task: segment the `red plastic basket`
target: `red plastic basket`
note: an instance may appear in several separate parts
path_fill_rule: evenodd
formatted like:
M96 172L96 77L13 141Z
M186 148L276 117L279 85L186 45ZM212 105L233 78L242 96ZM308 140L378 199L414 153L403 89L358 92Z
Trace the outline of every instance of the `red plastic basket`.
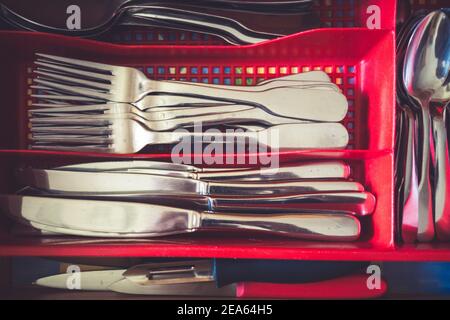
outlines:
M26 110L30 100L27 87L35 51L140 67L152 78L182 79L214 83L253 84L259 80L290 73L321 69L328 73L348 97L352 108L344 121L352 134L351 149L323 151L315 150L296 150L280 153L280 161L298 161L306 159L331 158L346 159L351 164L354 177L363 183L377 198L377 206L373 215L363 219L364 234L357 243L327 243L257 237L249 239L238 235L220 235L202 234L154 239L124 241L53 237L36 238L16 236L11 231L9 222L2 217L0 225L0 255L75 256L121 256L210 257L335 260L450 260L450 244L429 244L401 246L394 243L393 174L395 48L394 33L395 1L358 1L358 26L364 26L369 5L377 5L382 11L381 30L368 30L364 28L345 28L312 30L261 44L241 47L219 46L154 46L138 45L124 46L36 33L2 32L0 38L2 44L0 84L3 91L2 98L4 115L0 120L0 192L16 191L13 168L22 163L49 165L123 157L154 159L167 159L170 155L163 153L113 156L98 154L61 153L26 150L27 138ZM348 1L320 1L321 6L331 3L333 8L338 4L357 3Z
M3 179L2 191L12 191L18 187L14 182L12 169L20 163L44 163L48 165L119 156L115 155L64 153L26 150L27 116L29 71L35 52L43 52L80 58L141 67L150 76L157 78L191 79L203 77L212 83L217 76L219 83L224 83L228 77L233 83L240 78L255 81L288 73L319 69L326 71L341 88L351 102L351 109L345 121L353 136L351 149L326 151L314 150L296 150L280 153L280 161L294 161L317 158L345 158L351 163L354 177L365 184L377 197L377 207L373 216L364 219L364 234L360 241L353 243L315 243L286 239L260 238L250 239L237 235L232 236L204 234L146 240L122 242L108 240L53 238L25 238L12 235L5 230L0 239L3 254L50 255L88 255L171 256L316 259L369 259L373 250L385 251L393 248L393 202L392 169L394 84L393 79L394 36L392 31L356 29L320 29L306 32L261 44L243 47L201 46L124 46L44 34L7 32L0 34L1 41L5 49L0 56L7 69L1 76L2 87L8 89L8 117L1 120L1 130L2 136L0 156ZM132 158L167 159L169 154L152 154L124 155ZM187 70L185 75L180 70ZM348 49L351 42L352 50Z

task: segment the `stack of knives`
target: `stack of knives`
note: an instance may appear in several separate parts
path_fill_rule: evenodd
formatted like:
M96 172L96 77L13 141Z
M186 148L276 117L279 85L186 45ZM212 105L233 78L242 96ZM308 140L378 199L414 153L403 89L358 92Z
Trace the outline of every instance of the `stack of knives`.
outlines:
M358 218L373 213L375 205L375 197L364 189L360 183L350 180L350 165L340 161L304 162L284 165L277 170L260 168L204 169L186 165L152 161L113 161L75 164L47 169L24 167L18 171L18 178L25 187L18 194L0 196L0 208L11 217L46 233L99 237L132 238L172 235L202 230L213 232L237 231L247 236L260 233L311 240L340 241L353 241L359 238L361 226Z

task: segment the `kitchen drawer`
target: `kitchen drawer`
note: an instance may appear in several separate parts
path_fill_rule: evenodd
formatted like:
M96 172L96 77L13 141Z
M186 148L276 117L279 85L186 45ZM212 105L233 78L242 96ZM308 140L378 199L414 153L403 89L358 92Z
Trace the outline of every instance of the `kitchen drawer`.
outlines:
M290 239L262 237L249 237L238 234L216 234L206 233L154 239L122 240L63 237L44 237L22 236L15 233L10 223L2 215L0 222L0 256L98 256L201 257L333 260L450 260L450 244L399 245L394 242L394 207L393 164L395 101L395 1L340 1L322 0L316 4L323 25L330 28L307 31L261 44L239 47L224 46L219 40L191 37L183 43L178 32L153 30L143 36L143 30L122 28L108 38L115 44L28 32L0 32L0 62L2 70L0 81L4 114L0 120L0 192L12 192L21 187L14 180L14 169L20 164L38 164L44 166L119 158L171 160L166 148L156 148L140 154L124 155L89 154L27 150L27 109L32 100L27 89L31 75L31 67L35 51L140 67L150 78L251 85L263 79L312 70L325 70L349 99L350 108L344 123L352 136L347 150L291 150L279 154L281 162L298 161L308 159L345 159L350 163L354 177L363 183L378 199L374 215L362 219L363 231L361 239L353 243L308 242ZM379 8L381 13L377 30L367 30L368 20ZM437 1L412 1L413 9L428 5L439 5Z

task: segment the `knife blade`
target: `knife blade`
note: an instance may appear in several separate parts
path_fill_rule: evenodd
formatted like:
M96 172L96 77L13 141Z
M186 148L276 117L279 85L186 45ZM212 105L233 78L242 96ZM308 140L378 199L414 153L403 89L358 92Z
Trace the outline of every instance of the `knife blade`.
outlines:
M298 212L279 214L233 214L202 212L165 206L126 202L90 200L82 200L14 195L0 195L0 207L8 214L19 220L23 219L38 228L40 223L42 230L65 234L106 237L152 237L193 232L201 229L213 231L232 231L261 232L269 234L304 239L330 241L355 241L360 235L360 224L358 219L353 216L344 214L310 214Z
M29 186L54 192L79 192L106 193L116 192L120 193L135 192L145 192L187 194L212 195L264 195L275 194L344 191L364 191L363 187L359 182L336 180L325 181L321 180L305 180L283 181L253 182L206 181L187 178L133 173L98 172L78 172L54 170L26 168L19 170L18 175L19 180Z

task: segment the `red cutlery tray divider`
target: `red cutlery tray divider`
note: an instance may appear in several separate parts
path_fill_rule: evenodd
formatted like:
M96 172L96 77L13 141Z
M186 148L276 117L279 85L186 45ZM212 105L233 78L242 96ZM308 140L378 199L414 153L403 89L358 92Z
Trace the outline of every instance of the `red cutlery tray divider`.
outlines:
M190 46L170 45L170 41L165 45L151 46L140 44L125 46L37 33L17 32L0 32L0 63L2 71L0 78L3 114L0 120L0 192L13 192L19 188L14 179L14 168L21 164L51 165L116 158L171 159L168 153L121 155L89 154L27 150L27 109L31 101L27 87L30 83L32 62L36 52L41 52L110 63L140 67L149 77L157 79L172 79L224 84L251 85L261 80L282 75L318 69L323 70L340 86L350 103L349 112L344 122L352 136L348 150L294 150L280 153L280 162L319 159L345 159L351 164L353 177L364 184L377 198L377 205L373 216L363 218L363 235L359 241L352 243L309 242L282 238L260 237L250 238L240 235L194 234L183 236L121 241L110 239L101 239L58 237L27 237L15 235L8 220L0 215L0 255L75 256L115 256L208 257L331 260L450 260L450 244L430 244L403 246L394 243L393 162L395 102L395 34L395 1L317 1L323 23L327 5L332 12L331 17L338 17L336 6L342 5L345 11L348 5L358 7L355 26L363 26L368 16L367 9L370 5L377 5L381 10L381 30L369 30L362 28L344 28L312 30L257 45L238 47L212 45Z

